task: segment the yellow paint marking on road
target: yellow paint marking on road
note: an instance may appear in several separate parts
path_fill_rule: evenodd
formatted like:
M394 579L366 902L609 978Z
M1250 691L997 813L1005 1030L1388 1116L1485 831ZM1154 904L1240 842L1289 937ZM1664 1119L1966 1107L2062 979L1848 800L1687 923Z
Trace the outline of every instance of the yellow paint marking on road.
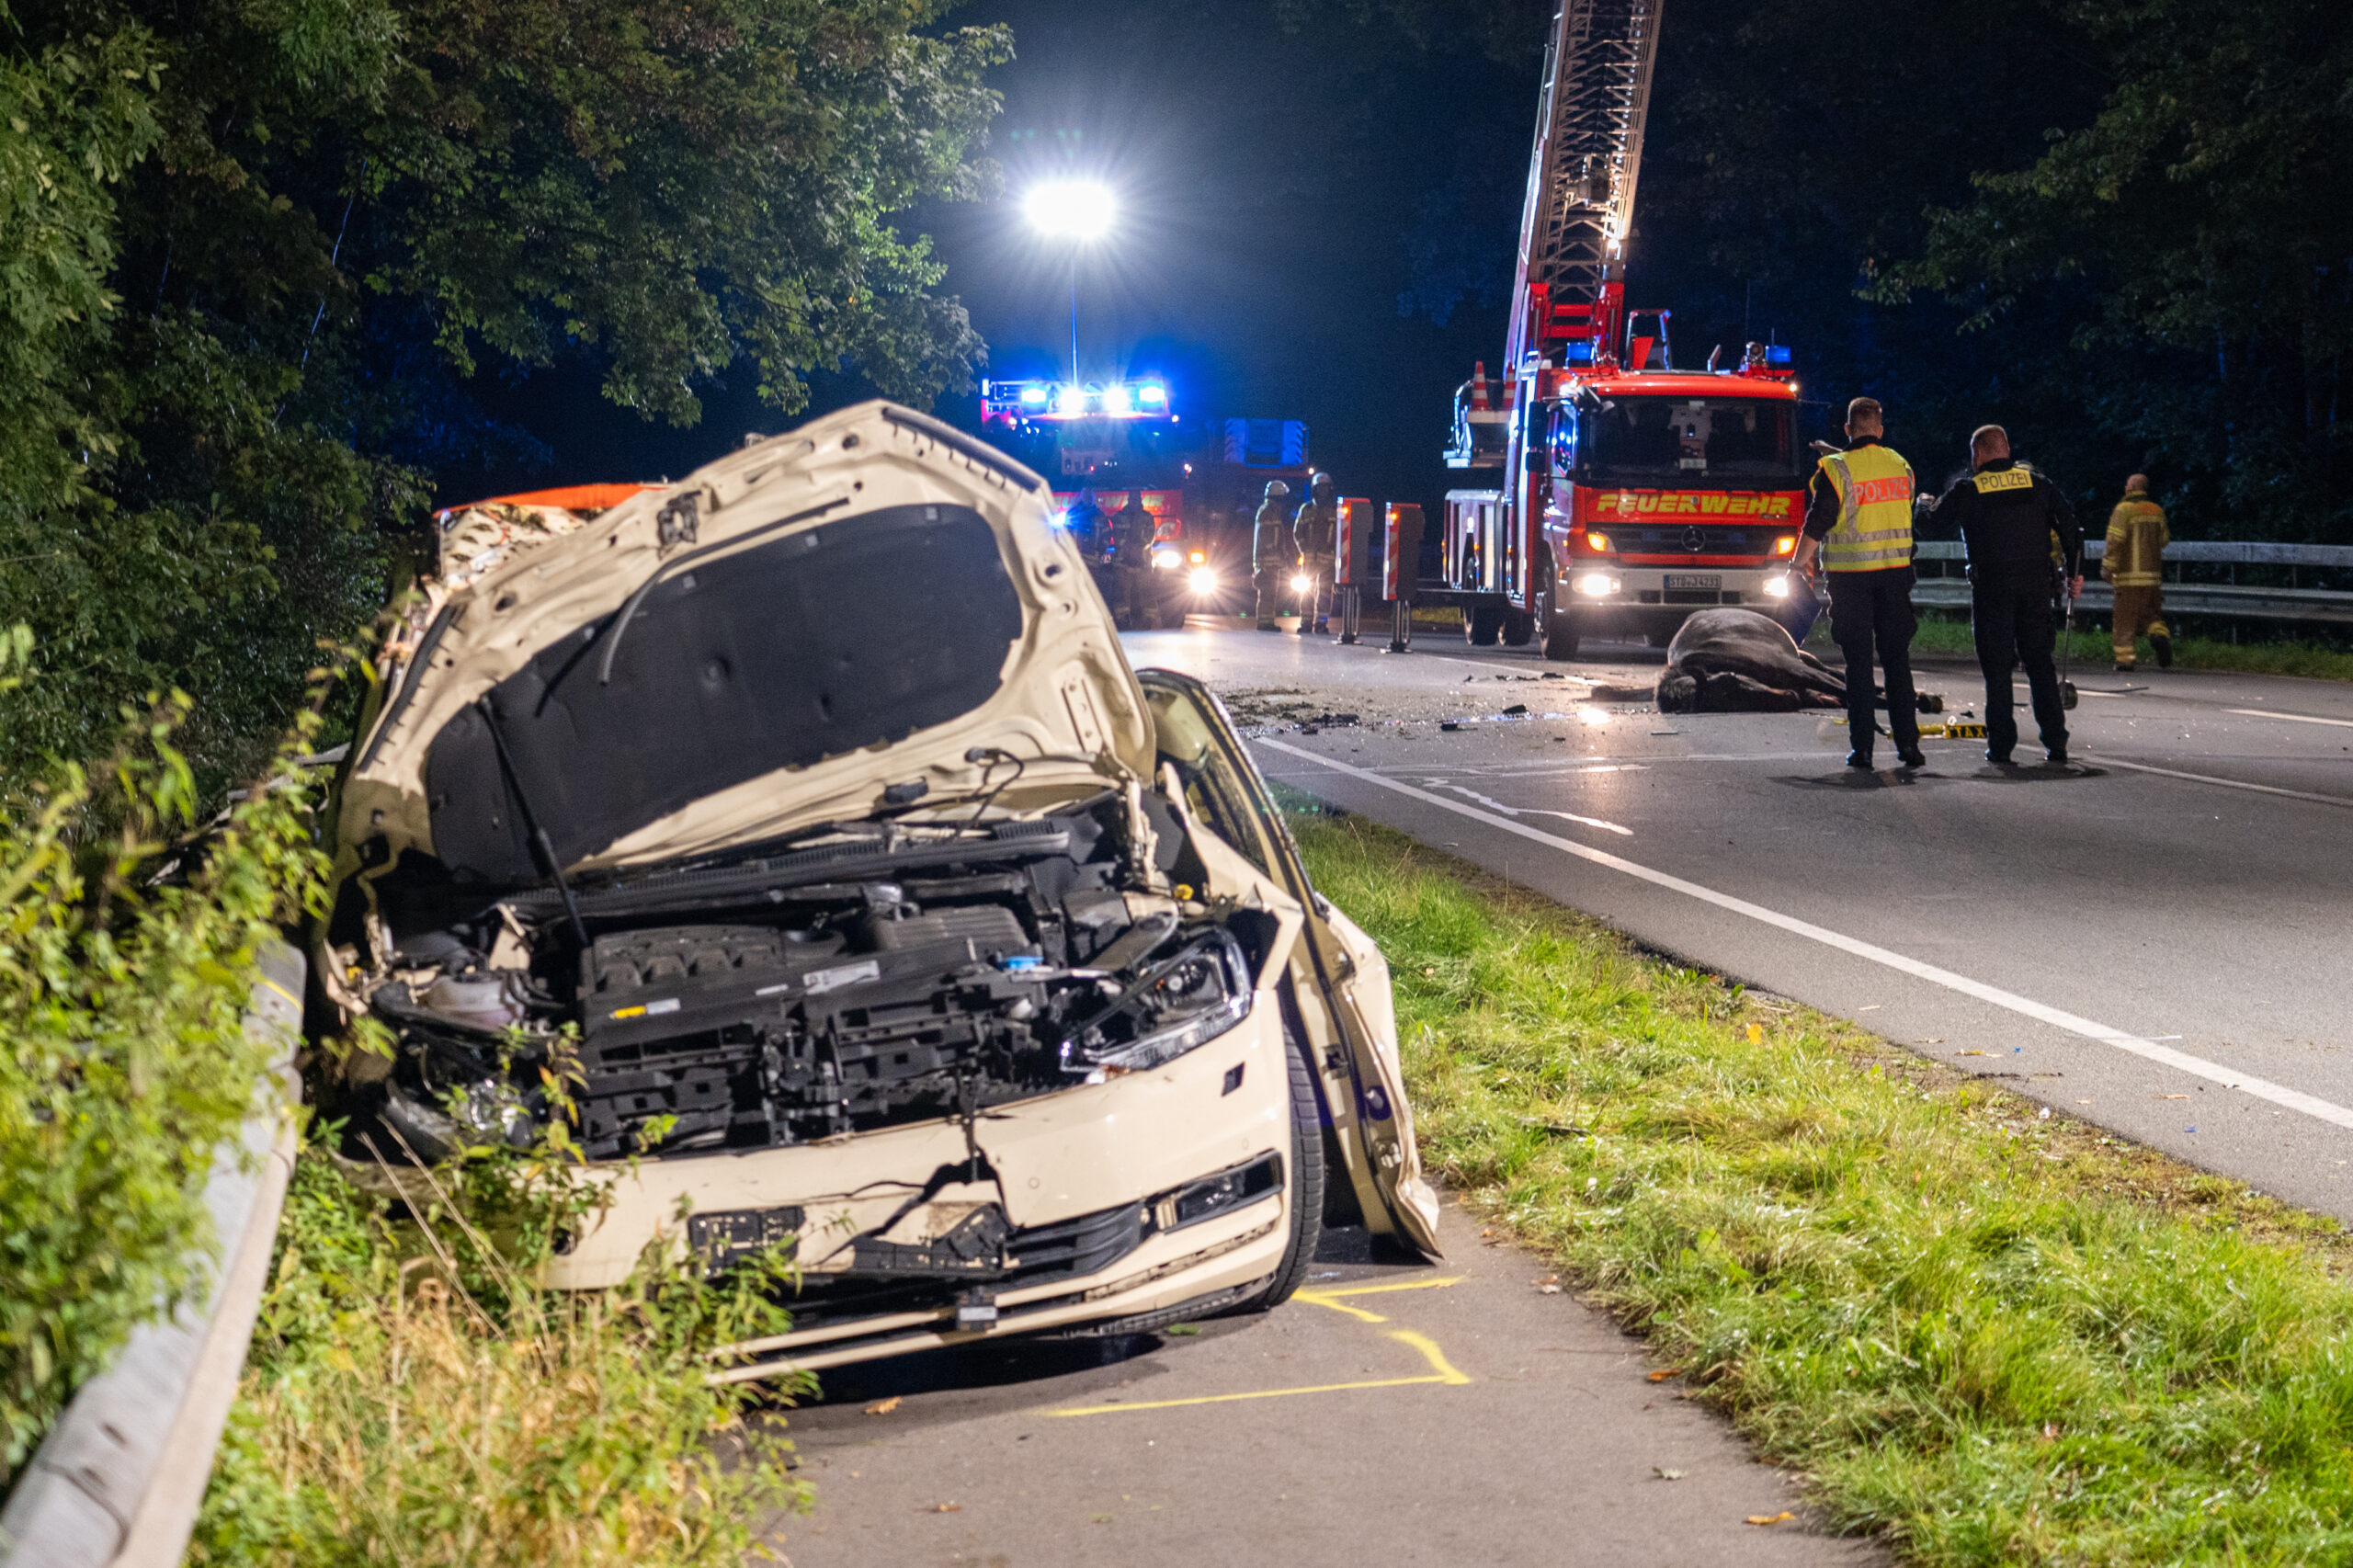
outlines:
M1128 1403L1111 1403L1049 1411L1044 1414L1055 1417L1086 1416L1358 1390L1428 1384L1457 1385L1470 1384L1473 1380L1452 1366L1437 1345L1427 1336L1410 1330L1397 1330L1386 1336L1415 1348L1433 1369L1431 1373L1419 1376L1285 1388Z
M1368 1323L1381 1323L1389 1320L1380 1314L1343 1304L1337 1298L1451 1287L1466 1277L1448 1277L1424 1280L1328 1290L1307 1288L1295 1291L1294 1300L1328 1308Z
M1472 1380L1451 1365L1436 1344L1426 1335L1411 1330L1399 1330L1389 1333L1389 1337L1408 1345L1421 1352L1433 1368L1438 1381L1457 1385L1471 1383Z

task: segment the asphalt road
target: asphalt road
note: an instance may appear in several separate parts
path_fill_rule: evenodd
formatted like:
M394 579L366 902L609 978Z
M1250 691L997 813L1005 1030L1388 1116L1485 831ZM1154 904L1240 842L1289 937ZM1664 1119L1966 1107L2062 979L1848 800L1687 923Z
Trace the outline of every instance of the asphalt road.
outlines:
M1620 647L1569 665L1423 634L1409 654L1245 631L1131 634L1131 660L1197 673L1225 695L1267 775L1451 850L1622 929L1648 946L1863 1024L1896 1041L2271 1194L2353 1221L2353 687L2328 682L2145 670L2131 677L2080 670L2070 769L1988 766L1980 741L1927 740L1929 767L1916 775L1846 770L1847 730L1826 714L1660 716L1645 700L1609 700L1590 683L1648 687L1661 655ZM1923 683L1960 710L1983 699L1974 666L1926 662Z
M1198 1336L1138 1336L1106 1342L1029 1341L935 1353L825 1374L826 1403L790 1414L789 1434L819 1499L813 1516L785 1522L772 1539L795 1568L1201 1568L1201 1564L1418 1568L1497 1563L1631 1568L1870 1564L1887 1560L1875 1545L1811 1534L1793 1483L1754 1460L1722 1422L1682 1400L1678 1380L1649 1381L1643 1346L1557 1288L1527 1256L1483 1240L1476 1223L1449 1203L1439 1228L1448 1256L1438 1266L1370 1260L1362 1231L1336 1233L1299 1297L1272 1313L1206 1324Z

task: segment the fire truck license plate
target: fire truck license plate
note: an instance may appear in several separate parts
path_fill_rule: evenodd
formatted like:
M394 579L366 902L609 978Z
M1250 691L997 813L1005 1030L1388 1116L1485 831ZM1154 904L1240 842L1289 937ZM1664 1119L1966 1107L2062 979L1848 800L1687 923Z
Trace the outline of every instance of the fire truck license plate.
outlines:
M1722 585L1721 574L1668 574L1665 575L1664 587L1668 590L1720 590Z

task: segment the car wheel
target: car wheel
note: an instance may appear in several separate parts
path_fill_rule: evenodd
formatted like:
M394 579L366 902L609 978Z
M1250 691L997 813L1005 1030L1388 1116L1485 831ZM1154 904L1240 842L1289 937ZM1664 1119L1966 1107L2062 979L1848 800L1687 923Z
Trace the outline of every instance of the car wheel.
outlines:
M1500 607L1481 604L1467 607L1464 612L1464 626L1467 642L1476 646L1493 646L1497 643L1503 624L1503 612Z
M1322 1237L1328 1176L1320 1100L1306 1047L1292 1028L1284 1028L1291 1123L1288 1164L1290 1174L1289 1235L1284 1256L1270 1283L1262 1293L1243 1305L1241 1311L1266 1311L1288 1300L1305 1278Z
M1505 612L1501 632L1502 641L1508 646L1524 647L1533 641L1537 629L1535 619L1525 611L1509 610Z

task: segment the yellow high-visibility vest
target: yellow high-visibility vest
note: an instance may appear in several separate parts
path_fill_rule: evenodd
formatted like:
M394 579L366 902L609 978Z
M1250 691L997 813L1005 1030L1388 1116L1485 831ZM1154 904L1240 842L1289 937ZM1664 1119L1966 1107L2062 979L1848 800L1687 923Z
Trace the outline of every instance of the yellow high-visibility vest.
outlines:
M1825 569L1832 572L1882 570L1910 565L1913 553L1912 519L1915 477L1907 461L1886 446L1866 445L1847 452L1825 454L1819 464L1826 472L1841 505L1840 517L1824 540L1820 555Z

